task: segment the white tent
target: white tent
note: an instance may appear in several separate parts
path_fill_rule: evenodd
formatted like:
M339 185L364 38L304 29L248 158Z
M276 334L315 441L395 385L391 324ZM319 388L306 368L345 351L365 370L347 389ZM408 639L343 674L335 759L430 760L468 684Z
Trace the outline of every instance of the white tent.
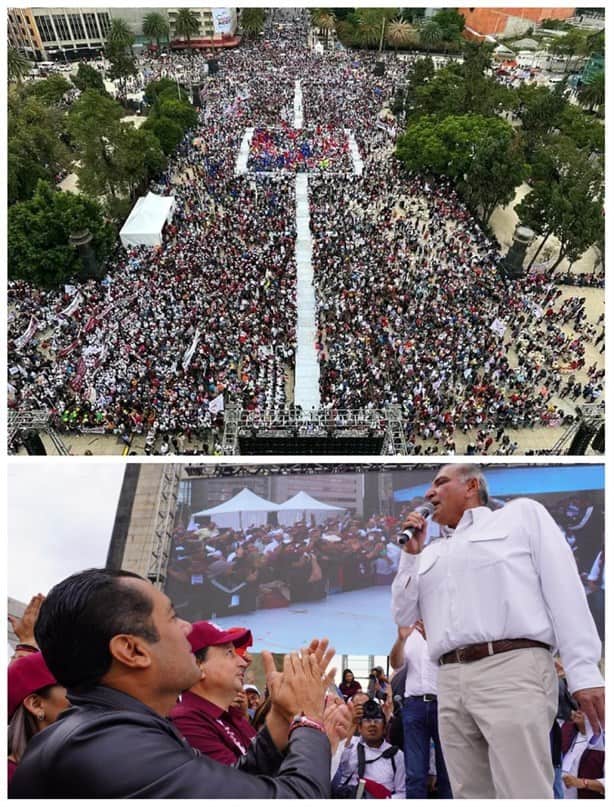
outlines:
M150 192L145 196L138 199L120 232L120 238L123 246L128 247L142 245L153 247L162 243L162 231L165 223L171 220L175 206L174 197L160 196Z
M317 524L321 523L334 514L343 512L345 508L324 503L319 501L303 491L301 491L278 507L278 521L280 525L288 526L313 515Z
M259 496L248 489L244 489L229 500L217 506L194 513L191 520L210 515L211 520L219 527L240 530L250 526L264 526L267 522L267 513L278 511L280 506Z

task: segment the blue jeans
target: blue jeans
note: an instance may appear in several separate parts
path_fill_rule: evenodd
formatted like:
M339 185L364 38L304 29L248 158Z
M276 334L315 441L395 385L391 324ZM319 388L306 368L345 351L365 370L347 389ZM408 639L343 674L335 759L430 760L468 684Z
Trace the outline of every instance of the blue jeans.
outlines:
M564 786L562 780L562 769L560 765L554 767L554 774L555 772L553 791L555 799L564 799Z
M438 798L452 798L452 794L439 739L437 720L437 700L426 702L420 697L405 699L402 714L404 738L404 751L406 775L406 798L427 798L427 780L429 768L430 742L432 738L435 748Z

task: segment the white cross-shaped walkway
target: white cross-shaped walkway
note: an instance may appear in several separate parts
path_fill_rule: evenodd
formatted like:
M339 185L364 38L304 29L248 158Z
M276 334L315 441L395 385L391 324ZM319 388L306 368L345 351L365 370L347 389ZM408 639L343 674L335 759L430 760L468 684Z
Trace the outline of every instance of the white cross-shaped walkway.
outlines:
M310 225L308 186L308 173L297 173L295 182L296 210L296 238L295 255L297 271L297 311L294 403L301 406L303 412L320 406L319 378L320 371L316 341L317 328L315 291L313 281L312 251L313 249ZM244 133L235 166L235 175L245 174L248 170L247 166L254 129L249 127ZM295 85L293 126L297 129L303 129L303 110L301 80L296 80ZM354 136L349 129L345 129L355 175L362 175L363 165Z

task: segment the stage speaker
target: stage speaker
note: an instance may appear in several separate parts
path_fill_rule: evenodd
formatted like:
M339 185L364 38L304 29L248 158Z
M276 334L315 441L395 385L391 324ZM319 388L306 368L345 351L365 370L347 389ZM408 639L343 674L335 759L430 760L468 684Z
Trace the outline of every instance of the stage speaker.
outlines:
M216 75L219 71L219 63L217 59L211 59L207 61L208 69L208 75L211 76Z
M596 452L601 453L605 453L605 422L599 428L592 441L591 446Z
M375 64L373 72L373 75L378 76L384 76L385 72L385 66L384 62L380 61L379 61L375 63Z
M200 91L200 84L193 84L191 89L192 91L192 102L194 106L199 107L201 106Z
M595 435L595 431L582 421L579 425L578 429L567 452L568 455L584 455L592 439Z
M45 447L40 437L37 432L31 430L26 433L23 438L23 444L27 451L28 455L43 456L47 454Z

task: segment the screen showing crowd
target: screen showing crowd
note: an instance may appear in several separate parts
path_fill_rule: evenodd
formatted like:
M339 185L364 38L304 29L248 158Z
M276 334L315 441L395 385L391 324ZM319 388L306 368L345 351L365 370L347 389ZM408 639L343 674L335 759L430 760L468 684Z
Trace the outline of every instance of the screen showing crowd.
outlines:
M276 608L281 620L284 608L333 599L337 608L344 593L390 585L398 567L400 548L397 542L404 516L420 504L434 471L423 469L356 473L286 474L184 480L181 487L180 504L169 559L166 588L179 613L188 620L221 619ZM573 552L597 626L603 639L604 517L603 467L598 465L492 467L484 469L491 493L490 508L498 508L510 499L527 495L545 505L563 532ZM432 522L428 540L438 538L439 526Z

